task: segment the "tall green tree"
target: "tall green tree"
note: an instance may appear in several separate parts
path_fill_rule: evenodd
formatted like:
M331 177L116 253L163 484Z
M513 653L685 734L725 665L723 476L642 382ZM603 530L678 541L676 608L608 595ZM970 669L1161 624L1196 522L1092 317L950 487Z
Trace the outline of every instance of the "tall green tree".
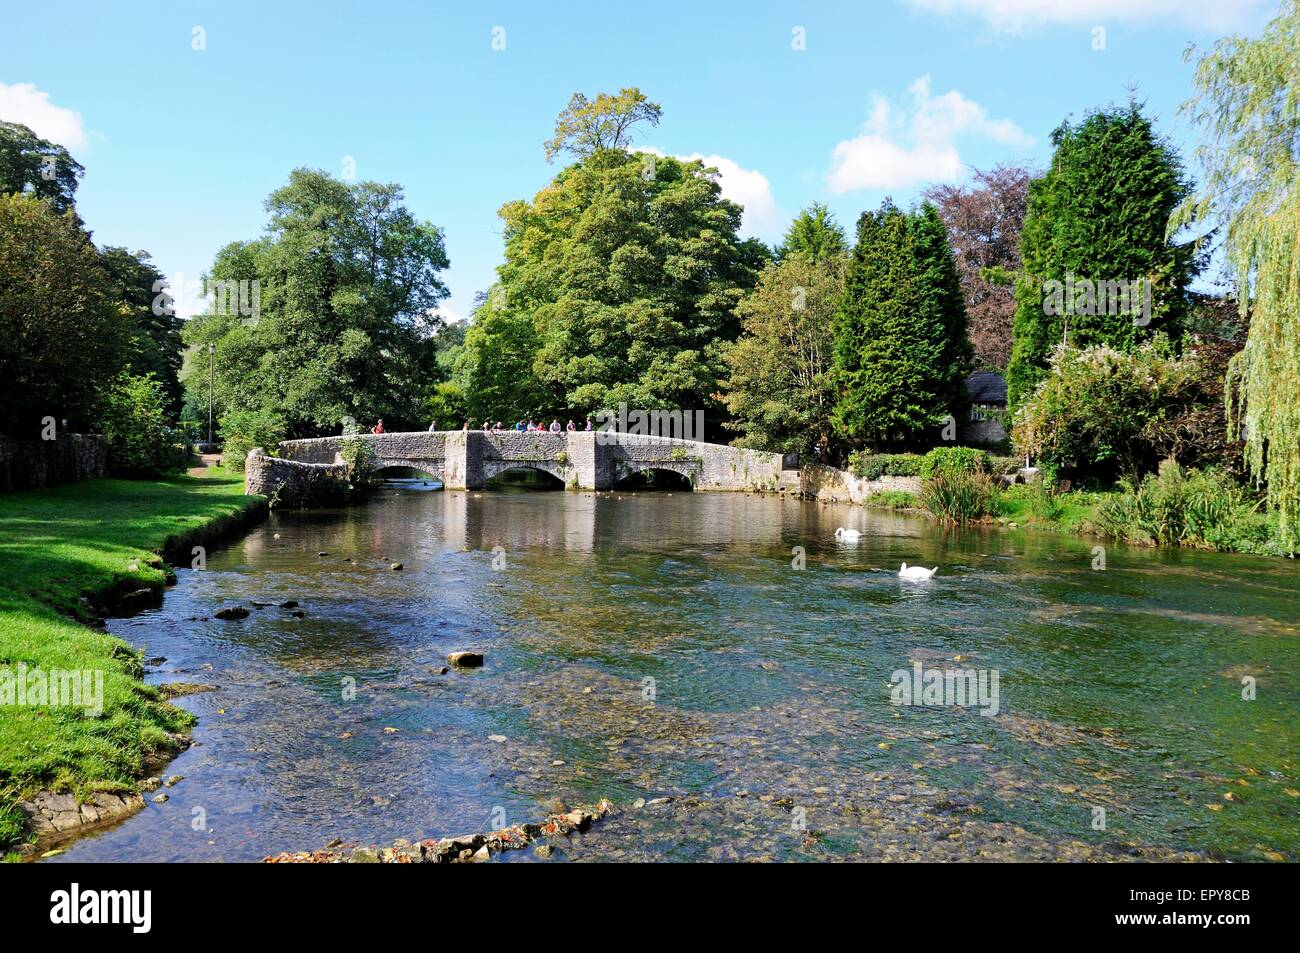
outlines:
M742 435L736 442L740 446L779 452L797 451L824 460L831 458L834 436L829 419L835 399L831 370L834 317L843 292L846 256L829 254L823 241L815 242L808 254L792 250L787 240L787 251L781 262L770 264L763 272L756 288L741 301L737 309L744 332L727 353L730 376L726 384L726 405L731 417L728 427Z
M798 256L815 261L826 261L838 259L847 255L848 247L844 231L836 221L834 216L824 204L815 202L794 218L777 250L777 257L782 260Z
M25 193L49 200L57 211L64 212L74 209L75 195L84 168L74 160L64 147L40 138L29 128L20 124L0 120L0 193Z
M964 381L972 361L962 292L945 228L934 206L927 203L915 212L905 212L887 200L878 211L865 213L859 218L857 239L847 273L844 296L835 317L833 365L838 396L831 419L838 434L852 445L915 445L937 437L949 414L960 419L966 403Z
M1198 94L1183 107L1205 135L1198 152L1204 171L1204 189L1181 206L1170 230L1189 224L1219 225L1227 259L1235 275L1241 314L1250 324L1244 349L1230 361L1226 395L1232 431L1244 435L1246 463L1257 479L1266 484L1269 503L1278 510L1283 540L1300 550L1300 3L1285 0L1280 11L1258 39L1225 38L1197 60L1195 79Z
M154 266L148 253L143 251L131 252L122 247L110 246L101 250L101 263L112 281L119 308L133 325L126 370L135 377L152 375L162 395L163 407L168 419L175 421L180 413L183 391L178 377L182 360L181 321L171 308L160 307L160 290L166 277Z
M631 127L644 122L656 127L663 113L659 104L651 102L636 87L622 89L615 97L604 92L591 101L582 93L575 93L566 108L557 118L553 138L544 145L548 163L562 152L567 152L579 159L583 159L603 149L626 150L631 146Z
M1197 269L1192 245L1178 244L1166 237L1170 215L1188 194L1188 183L1176 151L1157 133L1137 102L1127 106L1091 112L1077 125L1065 122L1051 135L1055 150L1048 173L1030 183L1027 210L1021 241L1021 270L1017 279L1011 355L1007 373L1009 401L1014 408L1025 400L1045 374L1051 350L1063 341L1080 348L1101 343L1123 351L1161 329L1173 334L1187 306L1186 288ZM1098 283L1128 283L1140 280L1150 284L1150 315L1140 314L1137 301L1125 311L1108 301L1102 307L1095 292ZM1075 300L1065 300L1051 283L1070 283L1078 290Z
M549 394L541 412L589 413L624 401L637 408L717 409L718 381L725 376L723 346L739 334L735 306L769 256L761 242L738 239L742 208L722 197L715 171L700 163L604 148L565 169L530 202L514 201L500 209L505 225L505 261L499 270L499 307L514 322L529 318L540 346L533 363L533 372Z
M551 395L534 370L534 362L541 347L541 340L531 316L523 312L500 307L503 296L498 288L493 288L475 309L473 321L465 331L464 343L457 356L453 380L464 394L464 409L469 419L477 422L487 418L512 423L553 409Z
M57 212L54 203L25 194L0 194L0 430L22 439L39 440L46 416L54 418L60 431L66 418L69 429L87 431L98 426L105 390L127 362L133 325L119 309L114 283L102 266L101 258L73 212Z
M416 219L404 205L400 186L365 182L348 184L319 171L299 169L265 203L271 218L264 238L230 244L219 252L208 277L209 287L228 290L215 295L209 312L188 322L183 334L189 351L182 374L188 388L207 398L209 344L214 344L216 406L223 419L252 421L263 434L280 427L288 438L337 432L347 417L363 423L383 416L390 427L420 425L429 381L438 375L430 309L448 293L439 275L448 265L441 229Z

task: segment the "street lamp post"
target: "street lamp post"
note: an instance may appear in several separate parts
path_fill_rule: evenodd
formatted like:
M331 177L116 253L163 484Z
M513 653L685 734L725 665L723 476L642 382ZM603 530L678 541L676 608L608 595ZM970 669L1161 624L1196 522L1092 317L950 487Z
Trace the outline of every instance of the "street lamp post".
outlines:
M215 349L215 343L210 342L208 347L209 359L209 402L208 443L210 453L213 439L213 365Z

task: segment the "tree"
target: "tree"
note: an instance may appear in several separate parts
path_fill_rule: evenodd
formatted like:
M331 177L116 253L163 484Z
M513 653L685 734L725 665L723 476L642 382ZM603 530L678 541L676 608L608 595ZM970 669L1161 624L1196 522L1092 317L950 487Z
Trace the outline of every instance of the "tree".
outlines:
M84 429L97 422L105 390L124 365L132 329L128 320L118 311L114 285L102 266L99 254L72 212L58 213L52 202L21 194L0 195L0 387L0 430L35 441L41 435L43 418L54 417L61 432L65 418L70 429Z
M1204 171L1204 189L1182 205L1170 229L1189 224L1218 224L1223 235L1227 260L1235 275L1241 315L1250 321L1245 347L1230 363L1226 398L1234 432L1245 436L1245 461L1256 479L1266 484L1268 502L1278 510L1282 540L1300 549L1300 271L1300 103L1296 95L1296 78L1300 71L1300 4L1285 0L1279 14L1258 39L1224 38L1198 60L1194 79L1199 93L1183 107L1206 136L1198 152Z
M42 139L24 125L0 120L0 193L24 193L49 200L57 211L62 213L73 209L76 189L85 169L74 160L64 147Z
M164 406L168 420L174 421L181 412L182 392L179 376L182 354L181 321L172 310L159 306L159 289L165 281L164 275L152 264L150 255L143 251L133 253L122 247L109 246L102 250L100 260L113 283L119 310L128 316L134 328L129 347L127 370L135 376L152 375L164 394Z
M1170 215L1189 190L1177 153L1155 130L1136 102L1126 107L1091 112L1077 126L1065 121L1052 135L1055 153L1046 176L1031 182L1021 244L1022 268L1017 278L1012 350L1007 374L1009 402L1013 408L1026 400L1045 373L1053 347L1065 340L1077 348L1102 343L1123 351L1161 329L1173 334L1187 305L1186 286L1197 271L1193 247L1171 243L1165 235ZM1116 292L1140 280L1150 288L1149 315L1140 307L1142 294L1125 299ZM1109 288L1104 302L1099 291Z
M797 216L792 222L777 252L778 259L783 260L800 255L813 261L825 261L841 258L847 255L848 249L844 231L835 220L834 216L824 204L815 202Z
M152 374L134 376L123 371L108 387L101 420L107 446L109 466L113 472L128 476L156 476L179 470L185 459L170 427L169 397L164 387Z
M544 144L547 161L551 162L561 152L567 152L582 160L603 149L626 150L631 144L630 129L639 122L646 122L657 127L662 113L660 105L650 102L636 87L621 89L617 96L602 93L592 102L581 93L575 93L564 111L557 117L553 138Z
M964 383L971 362L963 298L946 232L934 206L927 203L919 210L908 214L887 200L878 211L863 213L858 224L858 236L846 278L845 293L834 322L834 370L839 396L831 418L837 433L854 445L911 444L921 443L925 430L941 426L950 414L959 418L966 403Z
M730 376L726 384L726 406L733 420L726 426L742 434L736 445L778 452L798 451L824 459L830 458L833 436L829 417L835 398L831 375L832 335L835 314L844 286L845 256L815 257L813 253L792 252L787 238L787 253L781 262L770 264L763 272L756 288L741 301L736 311L742 320L743 336L726 352ZM825 244L818 242L813 246L822 250Z
M463 411L469 419L480 420L487 418L514 421L551 409L552 397L534 371L534 362L542 343L532 318L526 313L497 307L503 295L495 288L474 311L474 320L466 330L463 348L457 358L453 380L463 395ZM442 393L448 412L456 408L454 391Z
M1020 271L1020 236L1026 212L1027 192L1032 173L1025 167L1000 164L988 170L973 170L971 185L937 185L924 192L924 197L935 205L947 228L965 298L970 336L977 366L1004 371L1009 361L1015 300L1008 282L994 279L999 274Z
M753 283L768 254L759 241L737 239L742 209L721 196L716 171L699 163L607 148L567 167L530 202L514 201L500 209L505 225L505 262L500 268L493 321L512 324L525 341L524 321L530 321L539 346L531 367L547 396L533 409L550 413L585 414L626 401L631 407L695 410L718 406L714 395L724 374L723 346L739 334L735 305Z
M441 229L416 220L403 203L400 186L364 182L349 185L322 172L299 169L265 203L270 217L266 236L255 241L231 243L219 252L211 270L208 287L218 289L208 313L188 321L183 335L189 349L182 375L188 387L206 397L209 343L215 344L215 391L222 420L255 421L255 425L240 424L242 431L268 432L267 418L277 418L289 438L336 432L345 419L368 420L383 416L393 427L420 423L429 380L438 378L432 307L448 293L438 274L448 266Z

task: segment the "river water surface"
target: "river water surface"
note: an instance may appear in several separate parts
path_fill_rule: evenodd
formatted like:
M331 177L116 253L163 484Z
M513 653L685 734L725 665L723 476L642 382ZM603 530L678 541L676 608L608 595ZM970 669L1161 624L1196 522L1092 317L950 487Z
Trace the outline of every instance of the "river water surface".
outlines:
M161 661L148 679L208 683L219 690L177 700L199 716L194 745L163 772L184 776L168 797L110 830L82 838L54 861L246 861L341 840L366 843L469 833L539 819L558 805L611 799L619 810L555 852L555 859L1024 859L1300 859L1300 566L1289 560L1107 546L1105 570L1094 569L1096 540L1007 529L947 531L920 517L741 494L421 491L419 483L385 489L367 506L328 512L279 512L239 542L209 555L206 571L181 570L161 609L110 622L110 629ZM998 673L998 709L891 705L891 673L924 666ZM438 674L451 650L485 651L484 668ZM896 577L900 562L940 567L934 580L911 584ZM270 601L243 621L216 621L218 608ZM837 525L863 530L857 544L836 543ZM1243 679L1254 679L1255 700L1243 700ZM298 600L302 618L278 604Z

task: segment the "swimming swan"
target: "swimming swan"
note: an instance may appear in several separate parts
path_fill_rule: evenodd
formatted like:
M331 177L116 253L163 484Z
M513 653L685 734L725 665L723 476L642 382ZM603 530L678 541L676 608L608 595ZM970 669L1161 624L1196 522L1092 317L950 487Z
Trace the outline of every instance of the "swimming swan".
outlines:
M834 534L837 539L842 539L848 541L858 541L862 535L860 531L852 529L846 529L840 526Z
M931 578L937 571L938 567L931 569L927 569L919 566L909 567L904 561L898 574L899 578L914 580L925 580Z

